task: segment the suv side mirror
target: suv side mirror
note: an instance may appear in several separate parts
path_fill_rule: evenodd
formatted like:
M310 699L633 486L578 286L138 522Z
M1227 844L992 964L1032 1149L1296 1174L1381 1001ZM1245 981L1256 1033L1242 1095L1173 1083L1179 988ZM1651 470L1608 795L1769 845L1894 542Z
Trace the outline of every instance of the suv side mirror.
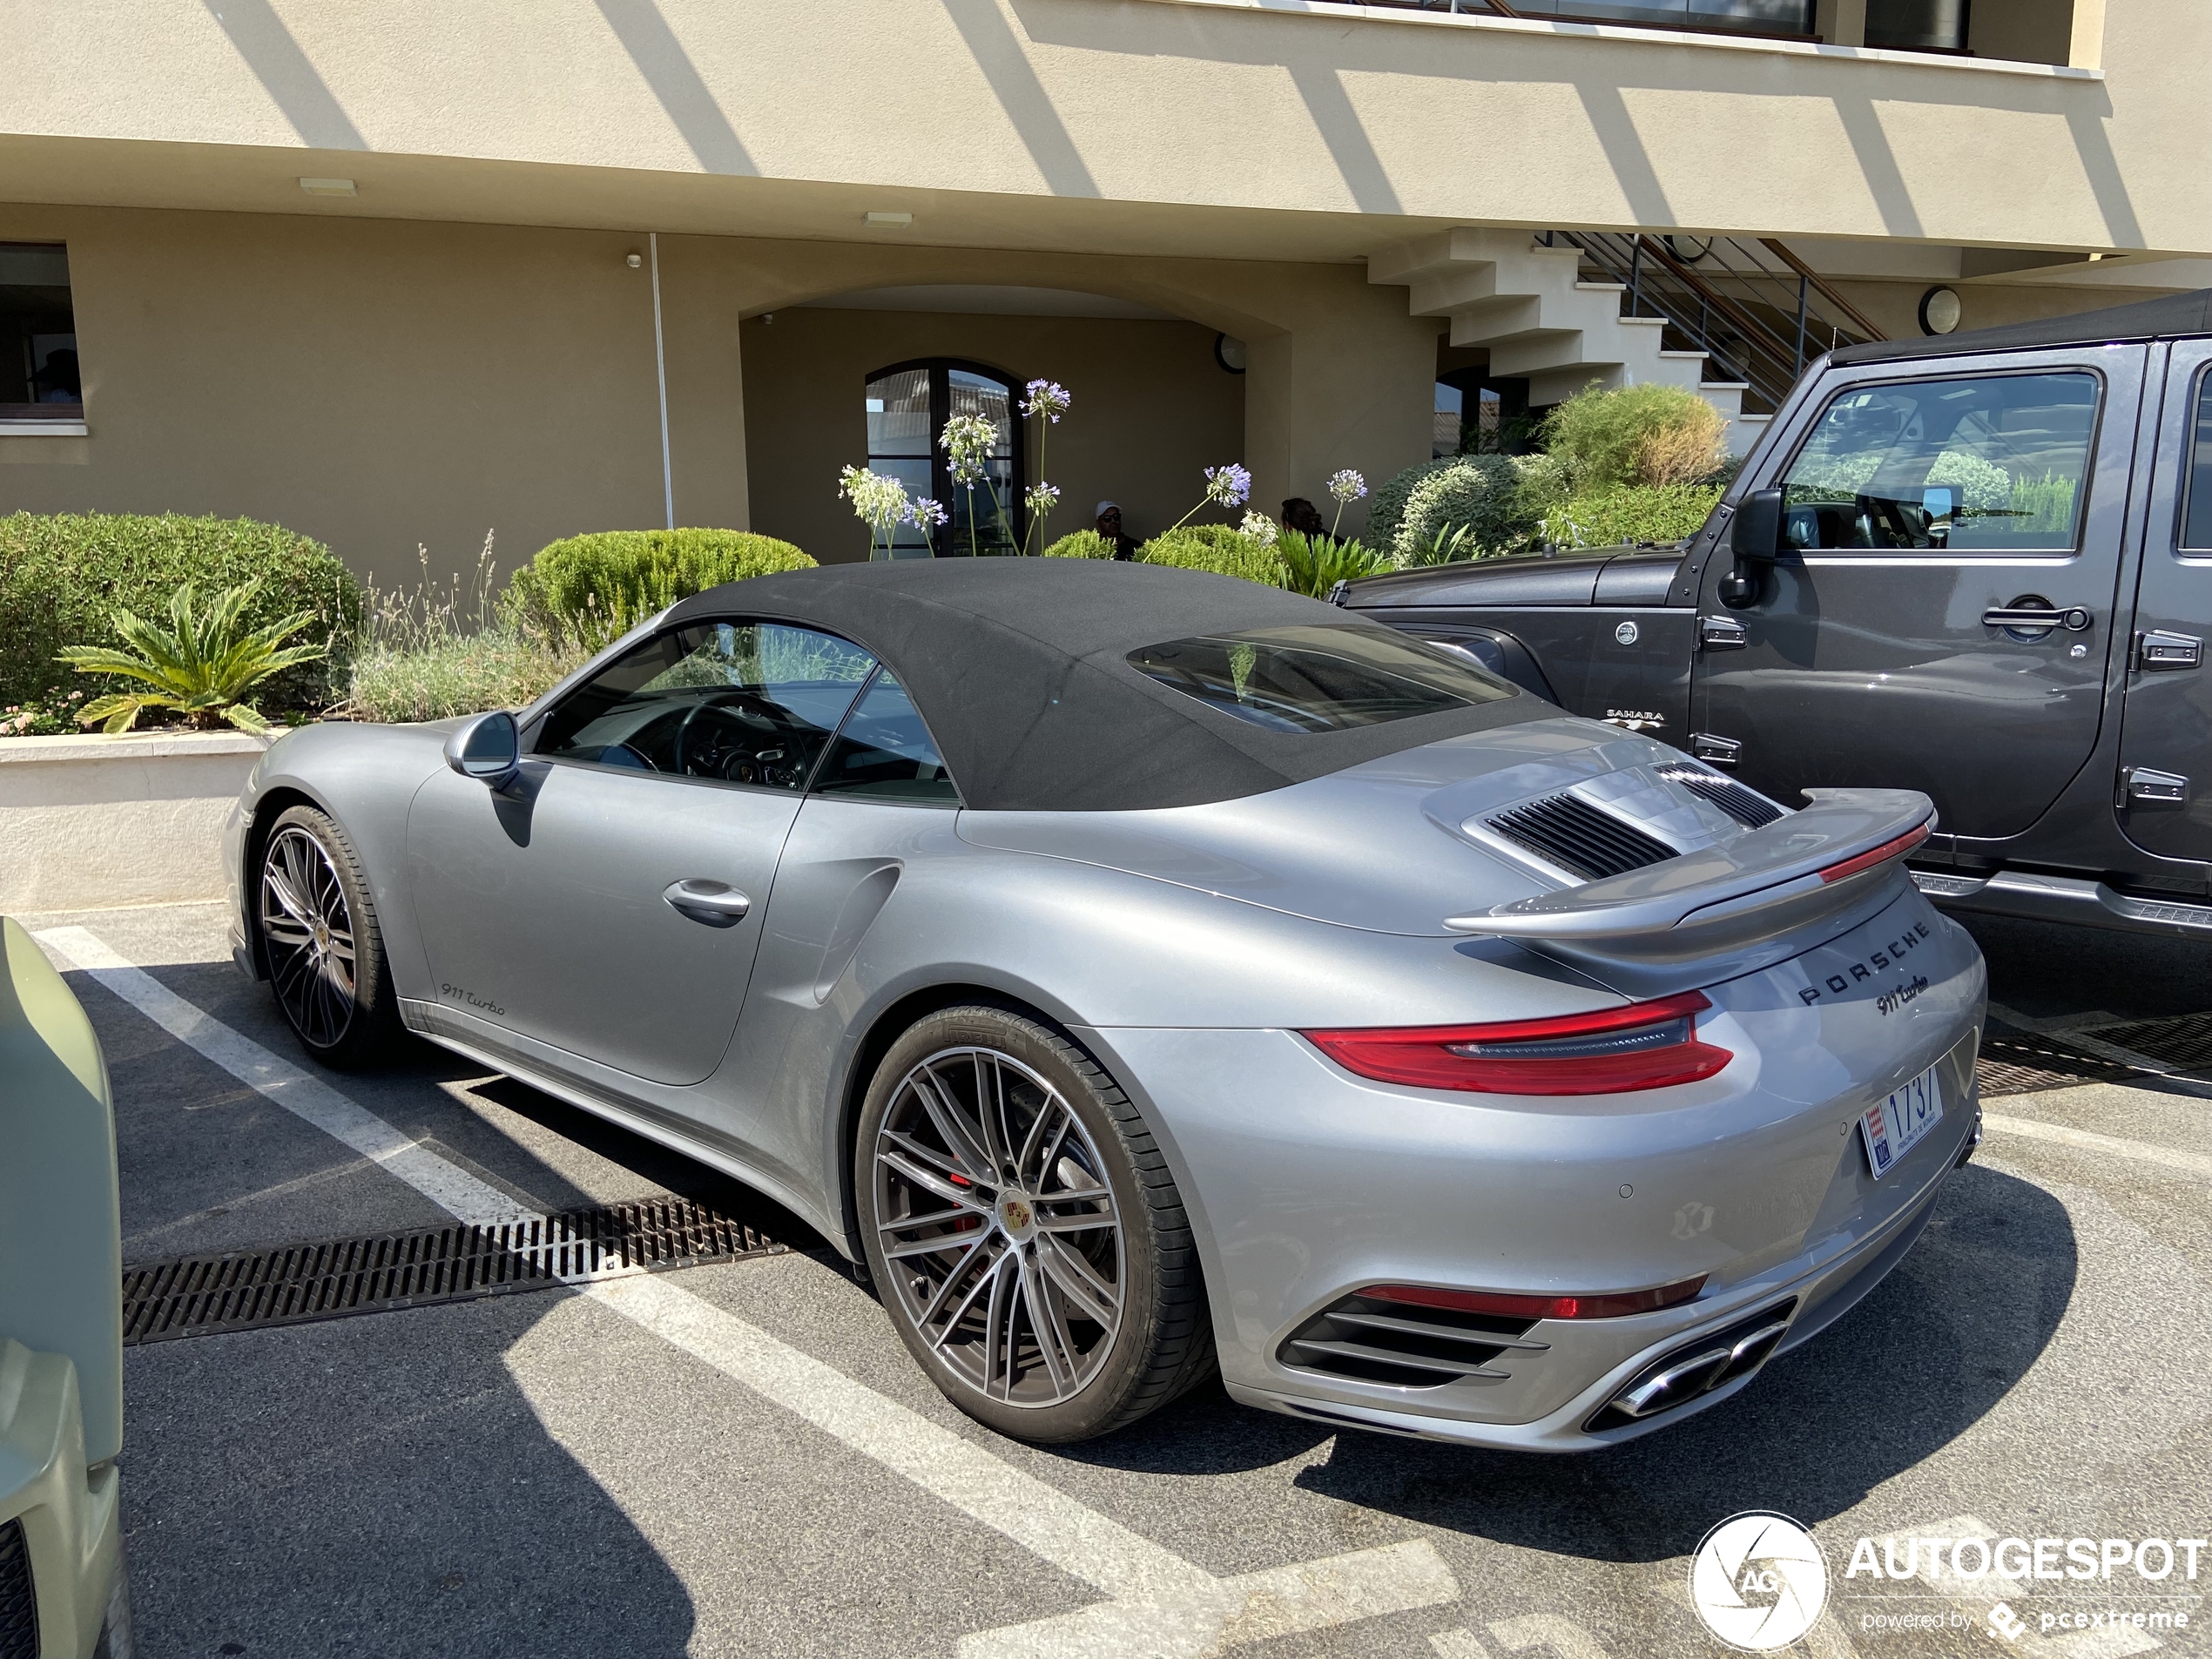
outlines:
M519 768L519 731L512 714L502 709L481 715L453 732L445 744L444 754L448 765L456 772L496 790L513 779Z
M1755 604L1758 597L1762 574L1755 566L1771 563L1779 555L1784 515L1784 491L1777 487L1752 491L1740 502L1733 520L1731 545L1735 562L1733 570L1720 583L1718 591L1723 603L1737 609Z

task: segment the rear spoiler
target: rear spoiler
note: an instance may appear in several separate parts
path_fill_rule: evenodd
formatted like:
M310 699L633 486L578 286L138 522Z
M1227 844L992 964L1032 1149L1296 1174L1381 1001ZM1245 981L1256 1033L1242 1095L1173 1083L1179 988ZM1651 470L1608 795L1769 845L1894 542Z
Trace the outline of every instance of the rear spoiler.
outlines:
M1743 951L1849 911L1892 886L1903 889L1902 860L1928 838L1936 819L1930 798L1913 791L1866 788L1807 789L1811 806L1735 839L1635 871L1499 906L1487 913L1450 918L1443 924L1453 931L1501 936L1563 954L1653 967Z

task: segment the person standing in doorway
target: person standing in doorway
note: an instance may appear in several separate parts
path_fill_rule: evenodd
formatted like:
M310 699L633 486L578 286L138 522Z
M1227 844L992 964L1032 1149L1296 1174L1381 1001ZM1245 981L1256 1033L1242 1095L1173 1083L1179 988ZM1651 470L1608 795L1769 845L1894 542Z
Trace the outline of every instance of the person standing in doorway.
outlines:
M1126 561L1134 558L1137 545L1134 539L1124 533L1121 506L1111 499L1099 501L1096 510L1095 527L1097 534L1114 547L1114 559Z

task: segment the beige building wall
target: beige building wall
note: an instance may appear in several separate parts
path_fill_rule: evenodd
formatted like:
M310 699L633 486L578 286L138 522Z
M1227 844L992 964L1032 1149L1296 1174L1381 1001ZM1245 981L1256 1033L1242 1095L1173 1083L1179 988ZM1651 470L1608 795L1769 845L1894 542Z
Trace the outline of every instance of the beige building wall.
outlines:
M867 556L868 533L835 492L839 469L865 462L864 383L870 373L910 359L949 355L1002 369L1021 381L1040 377L1061 381L1075 396L1072 412L1046 435L1043 474L1065 493L1045 532L1054 537L1089 525L1099 498L1121 502L1129 533L1142 537L1166 527L1200 499L1203 467L1243 457L1244 384L1214 361L1215 332L1186 321L806 308L785 310L746 323L742 336L752 418L747 432L754 529L796 542L824 563ZM1029 424L1033 478L1036 423ZM1211 509L1200 518L1218 523L1223 516Z

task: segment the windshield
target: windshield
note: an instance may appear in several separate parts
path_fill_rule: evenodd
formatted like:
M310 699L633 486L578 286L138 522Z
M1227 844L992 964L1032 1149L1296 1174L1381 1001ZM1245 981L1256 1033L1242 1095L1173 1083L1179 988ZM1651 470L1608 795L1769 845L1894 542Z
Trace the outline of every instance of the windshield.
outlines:
M1270 628L1186 637L1139 649L1126 657L1131 666L1155 680L1240 719L1280 732L1315 732L1342 730L1465 708L1518 695L1515 688L1465 659L1386 627L1369 624Z

